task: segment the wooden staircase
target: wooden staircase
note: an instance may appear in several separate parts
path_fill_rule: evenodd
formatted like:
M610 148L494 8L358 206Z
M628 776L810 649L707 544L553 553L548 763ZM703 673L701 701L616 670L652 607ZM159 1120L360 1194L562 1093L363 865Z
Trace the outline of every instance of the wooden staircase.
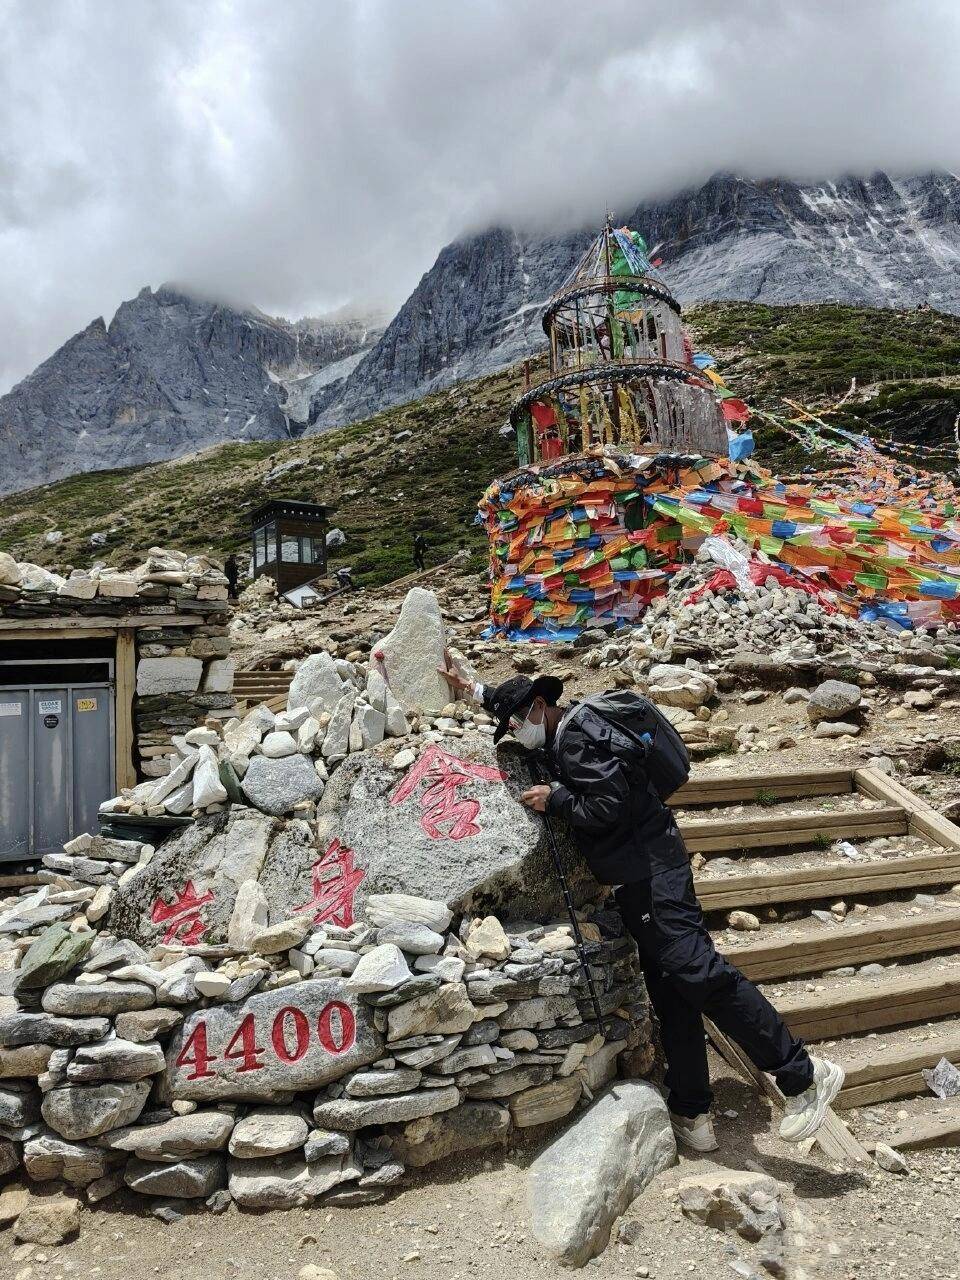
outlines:
M933 1097L920 1073L944 1057L960 1066L960 890L960 829L899 783L873 769L824 770L772 775L694 777L671 801L690 851L703 856L694 881L718 948L765 991L795 1032L817 1052L842 1063L848 1075L834 1106L840 1110L916 1095ZM724 926L731 910L750 911L760 920L760 930L738 933ZM719 1050L740 1070L748 1068L734 1045L707 1026ZM941 1126L946 1140L960 1135L960 1127L954 1119ZM936 1125L925 1124L924 1142L934 1141ZM847 912L828 910L840 900ZM863 975L861 967L884 965Z
M284 671L238 671L234 678L234 694L242 713L264 702L274 712L285 711L292 674Z

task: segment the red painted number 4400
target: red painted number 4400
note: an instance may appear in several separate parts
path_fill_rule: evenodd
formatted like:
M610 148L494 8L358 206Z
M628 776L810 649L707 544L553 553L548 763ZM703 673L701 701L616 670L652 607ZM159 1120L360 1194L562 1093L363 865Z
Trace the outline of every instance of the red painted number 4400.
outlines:
M287 1005L279 1010L273 1020L268 1047L258 1044L257 1029L252 1012L245 1016L223 1052L222 1060L237 1063L236 1074L262 1070L265 1064L263 1059L269 1052L284 1065L296 1063L305 1056L310 1047L313 1029L307 1016L302 1009ZM349 1006L339 1001L331 1001L321 1011L316 1022L316 1036L323 1050L334 1056L344 1053L353 1046L356 1036L355 1017ZM216 1075L209 1067L218 1057L209 1053L206 1020L200 1019L176 1059L176 1066L192 1068L184 1078L189 1081Z

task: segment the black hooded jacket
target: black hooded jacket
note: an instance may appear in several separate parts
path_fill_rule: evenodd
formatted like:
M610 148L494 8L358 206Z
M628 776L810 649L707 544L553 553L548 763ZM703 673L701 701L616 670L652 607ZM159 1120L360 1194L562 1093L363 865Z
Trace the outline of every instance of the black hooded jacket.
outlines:
M545 753L547 769L556 781L546 809L567 822L593 875L604 885L642 881L661 871L687 864L689 856L670 809L665 805L647 779L640 750L629 738L587 706L569 720Z

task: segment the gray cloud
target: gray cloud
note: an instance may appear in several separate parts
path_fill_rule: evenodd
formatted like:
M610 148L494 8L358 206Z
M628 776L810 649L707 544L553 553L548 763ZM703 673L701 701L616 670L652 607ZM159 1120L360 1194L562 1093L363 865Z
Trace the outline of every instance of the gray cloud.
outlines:
M295 317L351 302L398 304L449 238L499 220L546 227L601 220L606 204L623 210L724 169L809 180L886 167L895 173L958 167L957 87L960 82L960 11L951 0L734 0L723 6L701 0L203 0L0 0L0 391L99 313L106 315L143 285L174 279L219 296Z

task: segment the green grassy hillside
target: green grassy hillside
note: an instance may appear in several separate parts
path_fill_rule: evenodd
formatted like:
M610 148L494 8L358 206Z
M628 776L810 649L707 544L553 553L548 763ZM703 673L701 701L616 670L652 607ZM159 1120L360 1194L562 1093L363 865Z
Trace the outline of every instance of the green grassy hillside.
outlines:
M162 544L219 555L246 545L249 510L273 495L334 505L333 520L349 537L338 559L354 566L361 583L372 586L409 572L412 533L423 530L435 561L464 545L482 556L484 535L472 523L478 497L492 478L514 465L513 441L497 434L521 385L519 370L508 370L422 399L337 430L296 441L228 445L170 463L86 474L0 500L0 549L44 565L85 567L101 558L123 567L136 563L149 545ZM776 307L716 302L691 309L687 316L696 348L713 352L730 387L754 405L778 410L786 397L823 404L848 388L854 376L865 393L849 402L849 423L898 438L940 440L952 434L952 422L960 407L960 318L932 312L899 312L835 306ZM767 430L758 433L761 460L777 468L811 459ZM64 541L47 548L41 535L56 528ZM104 547L89 544L94 532L107 533Z

